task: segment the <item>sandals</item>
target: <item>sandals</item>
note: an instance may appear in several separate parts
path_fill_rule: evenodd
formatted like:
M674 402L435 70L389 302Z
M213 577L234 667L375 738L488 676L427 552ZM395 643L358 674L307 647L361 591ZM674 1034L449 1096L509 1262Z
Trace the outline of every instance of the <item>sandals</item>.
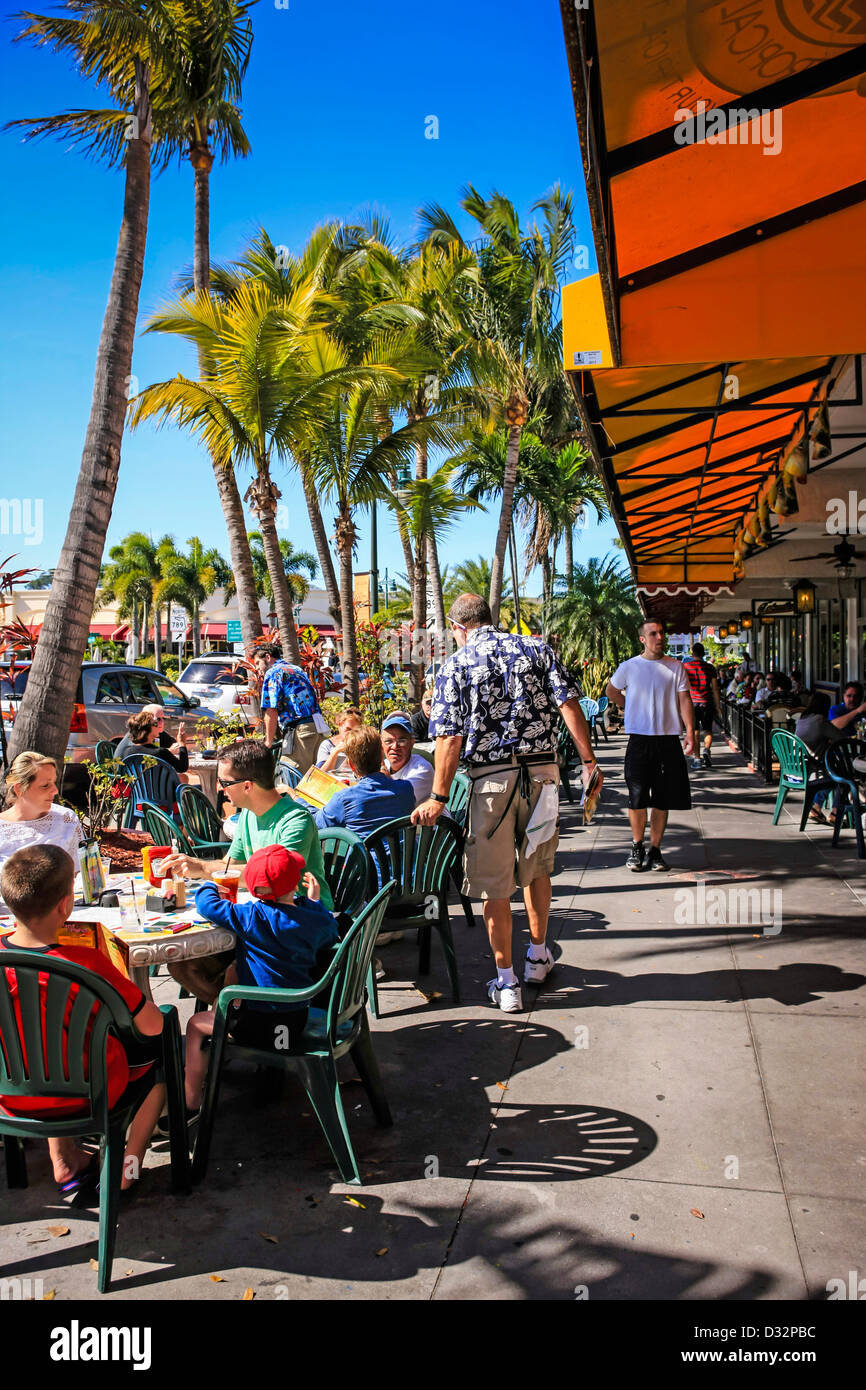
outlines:
M58 1193L63 1197L72 1197L70 1205L74 1206L86 1204L85 1199L92 1197L97 1193L99 1184L99 1154L93 1154L87 1166L72 1178L62 1183L56 1183Z

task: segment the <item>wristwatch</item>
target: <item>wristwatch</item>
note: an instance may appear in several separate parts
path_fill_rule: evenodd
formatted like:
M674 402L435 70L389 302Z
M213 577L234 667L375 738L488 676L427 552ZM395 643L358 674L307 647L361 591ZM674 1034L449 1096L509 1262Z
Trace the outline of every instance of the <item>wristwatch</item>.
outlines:
M447 805L449 800L449 796L435 793L436 792L430 792L430 799L442 805Z

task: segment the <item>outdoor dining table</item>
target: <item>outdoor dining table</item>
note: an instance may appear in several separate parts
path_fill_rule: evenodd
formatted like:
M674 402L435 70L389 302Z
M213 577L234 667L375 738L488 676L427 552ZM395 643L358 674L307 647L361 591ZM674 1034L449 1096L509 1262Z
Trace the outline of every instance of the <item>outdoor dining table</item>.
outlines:
M133 875L135 904L132 893L122 889L131 882L129 877L109 879L108 887L120 891L122 906L117 908L94 905L78 908L70 915L69 922L98 922L121 939L128 951L130 977L148 999L152 998L150 986L150 966L174 963L216 954L234 947L235 935L221 926L202 922L192 900L197 883L187 880L188 907L168 914L147 912L144 905L149 885L141 875ZM170 917L170 923L160 932L143 930L156 922ZM238 902L250 901L250 895L242 890L238 894ZM182 932L175 932L175 928L195 922Z

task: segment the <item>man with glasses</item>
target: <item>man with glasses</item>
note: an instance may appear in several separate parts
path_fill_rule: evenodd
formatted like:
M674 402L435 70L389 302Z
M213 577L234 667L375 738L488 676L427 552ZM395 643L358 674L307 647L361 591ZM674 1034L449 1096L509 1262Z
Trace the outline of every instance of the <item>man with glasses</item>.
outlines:
M448 618L459 650L446 660L436 677L429 731L436 740L434 785L429 798L415 809L413 820L432 825L444 811L459 762L472 781L465 842L463 895L480 898L498 974L488 985L488 999L506 1013L523 1010L520 983L512 964L513 928L510 900L517 882L523 890L531 940L523 970L523 983L541 985L555 964L546 940L558 830L558 735L560 715L571 733L583 759L584 787L597 766L585 717L579 705L581 692L548 645L537 638L514 635L495 629L487 600L475 594L462 594L453 604Z
M243 866L257 849L277 844L302 855L308 870L319 883L321 903L332 911L333 901L325 876L323 858L317 830L309 810L289 796L281 794L275 790L273 756L260 740L247 739L229 746L219 759L217 771L218 784L232 804L240 813L235 834L223 860L203 860L183 854L168 856L163 862L165 869L187 877L211 879L233 869L240 869L240 886L244 887ZM231 951L213 956L169 966L172 976L198 998L212 1004L218 996L226 970L235 953ZM306 893L301 884L299 896Z
M416 806L428 799L433 787L434 770L432 764L425 758L413 752L415 740L409 715L395 712L388 716L383 723L381 736L386 766L384 770L395 780L404 780L410 783L414 793Z

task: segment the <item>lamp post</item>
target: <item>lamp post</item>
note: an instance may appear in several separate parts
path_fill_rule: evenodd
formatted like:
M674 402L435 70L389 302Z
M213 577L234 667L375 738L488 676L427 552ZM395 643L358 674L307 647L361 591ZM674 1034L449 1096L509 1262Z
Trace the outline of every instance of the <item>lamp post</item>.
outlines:
M374 612L378 610L378 548L377 525L377 509L376 502L372 501L370 510L371 526L370 538L371 552L369 586L370 584L370 620L372 621Z

